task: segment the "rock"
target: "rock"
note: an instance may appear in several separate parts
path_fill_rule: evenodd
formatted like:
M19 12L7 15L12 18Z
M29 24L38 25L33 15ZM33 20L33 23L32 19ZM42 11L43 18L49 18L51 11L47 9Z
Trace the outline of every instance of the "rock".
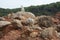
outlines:
M0 21L2 21L6 19L2 17L1 18L0 16Z
M13 22L17 23L18 28L19 27L22 27L21 21L16 19L14 19Z
M34 19L30 18L29 18L27 20L26 18L26 23L30 24L34 24Z
M59 33L60 31L60 24L56 25L56 29Z
M11 24L11 22L7 21L0 21L0 27L2 27L6 25Z
M41 33L41 37L44 38L52 39L53 38L58 36L55 34L57 34L55 29L52 27L48 27L50 28L45 28Z
M38 34L38 32L33 32L31 33L30 34L31 37L36 37Z
M54 25L52 19L52 17L48 16L40 16L38 19L38 23L40 27L50 27Z
M29 12L18 12L15 14L19 16L17 17L22 16L29 18L35 18L35 15L33 13Z

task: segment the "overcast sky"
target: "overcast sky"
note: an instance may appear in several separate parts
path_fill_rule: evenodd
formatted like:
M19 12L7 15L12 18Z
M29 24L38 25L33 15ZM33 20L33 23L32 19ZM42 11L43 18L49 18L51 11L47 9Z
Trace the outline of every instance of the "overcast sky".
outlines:
M24 7L25 7L33 5L38 5L47 4L55 2L59 2L60 0L0 0L0 8L17 8L21 7L22 4Z

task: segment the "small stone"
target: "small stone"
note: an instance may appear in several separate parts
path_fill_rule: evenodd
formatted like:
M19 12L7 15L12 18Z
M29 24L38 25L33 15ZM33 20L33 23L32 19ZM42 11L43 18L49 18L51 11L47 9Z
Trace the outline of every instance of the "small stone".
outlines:
M32 37L36 37L38 34L38 32L33 32L29 35Z

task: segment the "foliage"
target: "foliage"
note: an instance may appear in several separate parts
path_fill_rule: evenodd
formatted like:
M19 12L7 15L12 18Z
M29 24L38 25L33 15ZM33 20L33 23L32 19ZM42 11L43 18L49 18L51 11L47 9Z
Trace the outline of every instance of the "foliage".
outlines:
M36 16L39 15L54 15L58 12L60 11L60 2L55 2L57 3L52 3L44 5L39 5L35 6L25 7L25 9L26 11L34 13ZM3 16L8 14L8 13L20 11L21 9L21 8L9 9L0 8L0 16Z

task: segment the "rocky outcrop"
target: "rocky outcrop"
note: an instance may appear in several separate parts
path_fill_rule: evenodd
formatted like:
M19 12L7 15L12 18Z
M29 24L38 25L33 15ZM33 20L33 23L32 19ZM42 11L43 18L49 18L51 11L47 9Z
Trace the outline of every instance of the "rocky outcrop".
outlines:
M58 22L56 21L57 19L56 20L54 19L54 17L51 17L51 16L45 16L46 15L38 16L36 17L33 13L30 12L21 11L16 13L12 13L7 15L8 15L2 18L2 17L0 18L1 20L0 20L0 40L60 40L60 24L55 24L54 22ZM22 10L24 10L23 8ZM54 21L55 20L55 21Z

